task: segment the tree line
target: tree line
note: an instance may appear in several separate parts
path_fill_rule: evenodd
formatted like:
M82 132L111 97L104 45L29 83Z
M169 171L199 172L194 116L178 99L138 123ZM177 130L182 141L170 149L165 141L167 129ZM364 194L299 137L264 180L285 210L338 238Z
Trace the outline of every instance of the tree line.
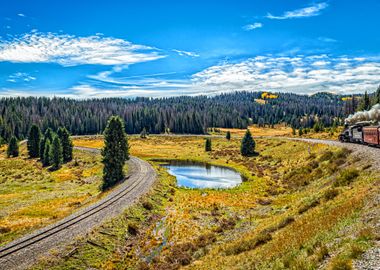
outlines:
M284 123L296 127L313 127L316 121L320 121L325 126L331 126L335 120L343 119L346 115L342 96L323 93L310 96L287 93L282 93L276 98L266 100L265 105L254 101L262 97L260 92L236 92L209 97L205 96L190 97L186 96L165 98L137 98L133 99L113 98L79 100L63 98L30 97L0 98L0 140L8 142L13 135L20 140L26 138L33 122L44 132L49 128L56 130L61 126L65 127L72 135L95 134L101 133L104 129L110 116L119 115L125 122L125 131L129 134L140 134L144 128L148 134L155 134L167 132L185 134L202 134L206 132L208 127L245 128L250 124L268 125L272 126L278 123Z

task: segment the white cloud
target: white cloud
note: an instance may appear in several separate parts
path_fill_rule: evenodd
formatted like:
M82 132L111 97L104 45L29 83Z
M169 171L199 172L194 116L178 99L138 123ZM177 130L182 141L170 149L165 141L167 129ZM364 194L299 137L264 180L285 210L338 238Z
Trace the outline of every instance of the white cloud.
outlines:
M291 11L286 11L283 15L279 16L276 16L269 13L266 17L269 19L274 19L281 20L295 18L300 18L311 17L320 15L320 12L328 7L328 5L325 1L321 3L317 3L311 6Z
M133 43L120 39L98 36L78 37L70 35L60 35L51 33L45 34L34 32L9 41L0 40L0 61L31 63L57 63L64 66L72 66L84 64L113 65L127 65L142 62L150 61L166 57L156 49L148 46L132 44Z
M369 58L332 57L325 55L317 55L313 56L280 57L270 56L262 56L249 59L239 63L226 63L221 65L213 66L193 75L192 80L193 87L209 91L217 91L222 92L239 90L256 91L266 91L293 92L303 94L309 94L324 91L336 93L355 93L367 91L374 91L378 86L380 74L380 63Z
M16 14L21 17L25 17L25 14L21 13L18 13L20 14Z
M36 77L30 76L29 74L22 72L16 72L16 73L9 75L7 81L10 82L14 83L21 82L28 82L36 80Z
M186 51L174 49L172 51L177 53L181 56L197 57L201 56L200 55L193 52Z
M263 24L259 22L255 22L257 23L250 24L243 26L243 29L246 31L250 31L258 28L262 28L263 26Z
M152 74L144 76L114 77L112 73L100 73L95 76L90 76L91 80L73 87L71 96L81 98L117 96L122 97L133 97L138 96L155 97L189 95L211 95L242 90L249 91L264 91L291 92L301 94L311 94L323 91L341 94L362 93L366 90L370 92L375 90L378 86L380 74L380 63L373 58L355 57L334 57L323 54L309 56L299 55L294 57L278 56L259 56L237 63L230 63L226 62L219 65L212 66L191 76L190 79L169 79L164 77L173 73Z

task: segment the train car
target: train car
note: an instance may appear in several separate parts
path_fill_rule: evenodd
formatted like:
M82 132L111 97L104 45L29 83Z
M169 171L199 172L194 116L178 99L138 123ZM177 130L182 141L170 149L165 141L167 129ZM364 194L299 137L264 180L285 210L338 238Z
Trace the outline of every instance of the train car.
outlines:
M363 127L363 143L374 146L380 146L380 126L366 126L368 127Z

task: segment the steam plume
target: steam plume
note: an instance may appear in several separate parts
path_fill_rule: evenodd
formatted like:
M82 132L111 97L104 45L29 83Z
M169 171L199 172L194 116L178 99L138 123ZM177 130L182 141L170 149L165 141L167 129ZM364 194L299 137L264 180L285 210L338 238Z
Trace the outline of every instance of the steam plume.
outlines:
M380 104L376 104L368 111L360 111L350 115L345 119L345 123L351 125L355 124L359 122L366 121L370 121L375 123L373 124L379 124L380 122Z

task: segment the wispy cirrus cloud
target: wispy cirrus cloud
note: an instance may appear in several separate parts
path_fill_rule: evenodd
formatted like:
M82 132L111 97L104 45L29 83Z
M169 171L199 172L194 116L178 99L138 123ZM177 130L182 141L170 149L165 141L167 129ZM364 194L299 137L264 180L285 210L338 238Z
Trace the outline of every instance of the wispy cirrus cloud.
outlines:
M39 33L34 32L7 40L0 40L0 62L8 61L8 62L31 63L56 63L65 66L73 66L85 64L104 65L128 65L141 62L151 61L165 57L158 49L147 46L134 44L125 40L97 35L85 37L78 37L71 35L63 35L51 33Z
M200 55L194 52L192 52L181 50L173 49L172 51L177 53L178 55L183 56L195 57L199 57Z
M243 26L243 30L248 31L254 30L255 29L262 28L263 26L263 24L259 22L254 22L256 23L250 24Z
M322 10L326 9L328 7L328 3L327 2L323 2L321 3L317 3L307 7L290 11L286 11L283 15L277 16L270 13L267 14L266 18L270 19L283 20L287 19L300 18L311 17L320 15Z
M17 72L8 76L7 82L17 83L18 82L30 82L36 80L36 77L32 76L27 73L23 72Z

